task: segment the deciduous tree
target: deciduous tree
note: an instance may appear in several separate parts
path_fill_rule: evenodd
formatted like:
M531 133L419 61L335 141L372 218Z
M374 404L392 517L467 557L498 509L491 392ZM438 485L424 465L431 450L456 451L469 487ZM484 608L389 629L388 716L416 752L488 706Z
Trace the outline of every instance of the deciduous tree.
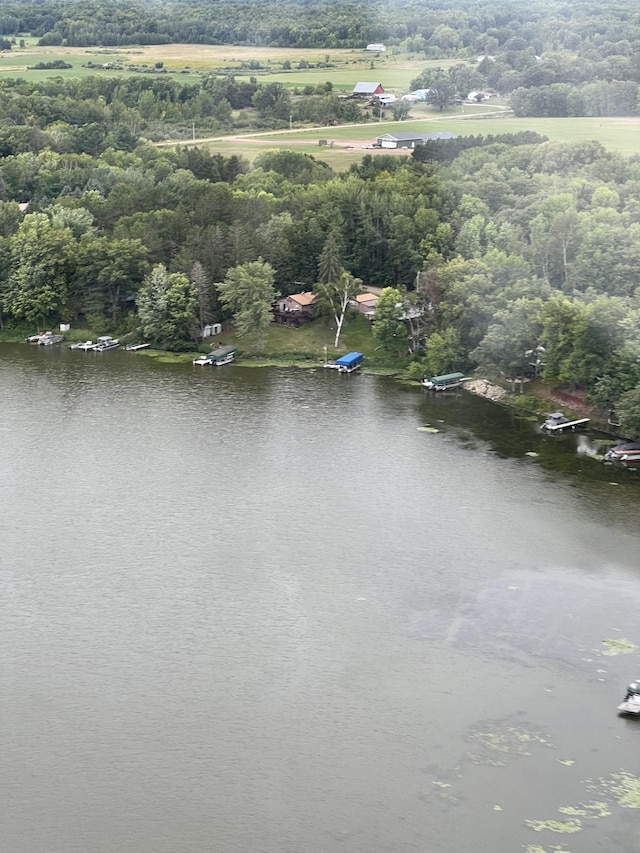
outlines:
M264 340L266 331L272 319L271 309L276 297L274 285L274 269L260 257L255 261L244 263L229 270L224 281L217 285L221 300L232 312L238 336L255 335L260 345Z

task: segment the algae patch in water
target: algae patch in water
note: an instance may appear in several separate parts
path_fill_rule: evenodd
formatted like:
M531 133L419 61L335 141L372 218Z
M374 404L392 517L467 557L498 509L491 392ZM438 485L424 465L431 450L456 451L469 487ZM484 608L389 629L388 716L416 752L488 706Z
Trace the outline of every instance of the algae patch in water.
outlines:
M610 638L605 638L602 642L605 647L601 654L608 656L613 656L621 654L628 654L637 651L637 646L625 638L616 639Z
M595 801L585 804L580 803L579 807L567 806L558 808L558 812L565 815L575 817L582 817L592 819L598 819L610 816L612 813L607 802Z
M557 833L572 833L579 832L582 828L581 822L577 818L573 818L566 821L558 821L550 820L546 821L536 820L527 820L526 823L530 828L537 832L546 830Z
M551 846L548 850L538 845L527 845L525 849L525 853L553 853L569 853L571 852L562 847L554 845Z
M525 849L525 853L552 853L553 850L556 853L571 853L563 847L552 845L548 850L538 845L527 845Z
M612 774L608 777L601 778L596 782L587 783L588 790L600 793L605 796L609 795L621 808L640 809L640 777L625 771L619 771Z
M498 722L486 723L472 730L466 738L474 744L474 748L469 752L470 760L479 765L503 766L508 758L530 756L533 748L541 745L550 748L554 746L539 732L510 724L505 725Z

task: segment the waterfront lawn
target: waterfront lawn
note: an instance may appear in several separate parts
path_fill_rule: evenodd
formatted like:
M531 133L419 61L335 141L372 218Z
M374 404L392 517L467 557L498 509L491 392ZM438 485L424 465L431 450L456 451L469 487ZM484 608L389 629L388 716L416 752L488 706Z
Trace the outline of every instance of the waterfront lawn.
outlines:
M345 321L338 348L334 349L335 323L328 318L321 317L296 328L274 323L270 325L262 345L249 338L237 338L232 323L225 323L224 332L199 348L204 352L225 345L236 345L238 349L238 361L250 363L299 364L323 364L325 359L332 360L351 351L363 352L366 360L364 366L370 365L384 372L400 372L408 361L390 356L378 347L367 321L363 316L357 315Z

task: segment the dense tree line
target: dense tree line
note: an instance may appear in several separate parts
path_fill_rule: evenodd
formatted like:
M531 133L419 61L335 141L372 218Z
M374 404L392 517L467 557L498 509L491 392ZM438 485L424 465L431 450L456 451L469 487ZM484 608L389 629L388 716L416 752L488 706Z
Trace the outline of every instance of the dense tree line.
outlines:
M233 76L205 74L200 82L189 84L170 78L128 77L124 78L90 77L75 79L51 78L39 82L8 78L0 80L0 156L49 149L62 153L86 153L96 156L108 148L132 151L141 135L153 141L190 135L193 126L197 124L199 134L228 132L238 123L264 128L288 126L290 121L310 124L344 123L363 120L362 110L355 102L334 95L330 82L310 88L311 92L294 97L280 84L237 81ZM233 111L242 111L242 119L233 119Z
M96 0L65 2L59 0L19 3L9 0L0 4L0 35L36 34L45 43L73 46L184 43L271 45L280 47L361 48L369 42L379 42L429 56L486 54L500 61L493 73L496 80L503 69L519 73L530 67L530 59L548 52L563 55L566 63L573 57L576 65L572 72L587 80L593 62L612 60L608 67L623 66L613 79L631 79L626 65L637 66L637 45L640 34L640 22L628 5L614 0L597 5L567 0L543 0L532 13L531 4L518 0L508 0L480 8L474 0L461 0L452 8L450 2L417 0L402 3L350 2L343 0L285 0L275 6L265 0L239 0L212 5L199 0L128 2L121 0Z
M43 325L62 320L119 328L140 325L149 338L172 348L193 344L202 321L235 316L247 325L265 319L265 297L249 311L236 295L252 281L263 281L265 295L315 288L339 323L342 299L357 280L393 290L381 303L377 338L392 354L419 344L424 346L412 369L417 373L481 367L513 378L538 369L548 382L583 386L603 406L634 412L628 396L640 381L640 162L609 153L598 142L569 146L518 137L476 138L454 156L397 158L391 155L366 156L345 175L336 175L318 159L291 151L265 152L252 164L190 148L163 151L141 141L130 151L108 149L98 154L25 151L0 158L0 305L5 323ZM409 329L402 317L408 307L421 308L419 321Z

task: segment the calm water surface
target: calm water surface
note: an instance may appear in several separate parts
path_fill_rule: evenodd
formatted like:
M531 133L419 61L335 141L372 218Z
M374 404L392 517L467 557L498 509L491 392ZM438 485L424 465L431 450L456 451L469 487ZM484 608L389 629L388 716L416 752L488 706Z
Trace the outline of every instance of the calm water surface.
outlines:
M422 851L509 853L558 847L577 853L640 851L637 812L625 807L624 795L640 773L640 723L615 716L626 681L640 674L638 653L607 655L607 640L639 642L640 574L639 547L640 476L589 459L590 440L541 437L533 423L462 392L443 398L367 375L337 376L333 372L162 365L130 352L86 353L8 344L0 347L0 793L0 849L17 853L410 853ZM526 821L575 821L571 836L532 828Z

